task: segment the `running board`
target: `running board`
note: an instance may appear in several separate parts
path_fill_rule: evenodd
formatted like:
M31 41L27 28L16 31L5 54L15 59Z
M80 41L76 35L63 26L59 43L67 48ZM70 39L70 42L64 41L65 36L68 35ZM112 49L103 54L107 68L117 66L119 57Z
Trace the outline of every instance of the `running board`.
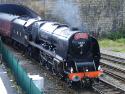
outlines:
M28 41L29 44L41 50L54 58L58 59L59 61L63 62L63 58L53 52L51 52L42 47L42 46L30 41Z

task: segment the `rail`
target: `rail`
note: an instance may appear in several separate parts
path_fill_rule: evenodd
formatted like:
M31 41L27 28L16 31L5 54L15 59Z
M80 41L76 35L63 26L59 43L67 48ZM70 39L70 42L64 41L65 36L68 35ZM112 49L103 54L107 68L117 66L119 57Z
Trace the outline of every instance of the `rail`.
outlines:
M125 90L121 89L123 88L118 87L115 85L105 80L100 78L99 83L93 85L93 89L99 93L100 94L125 94Z
M113 79L115 79L123 84L124 82L125 84L125 75L124 77L125 73L125 59L120 57L113 56L105 54L101 54L101 58L102 58L100 62L102 67L104 71L104 75L107 75ZM114 94L125 94L125 90L124 87L121 86L121 87L117 85L118 84L114 82L114 83L111 82L106 79L104 78L106 77L100 77L100 82L102 82L98 85L96 87L96 84L93 88L101 94L108 94L106 93L111 94L109 93ZM106 85L103 85L104 84Z

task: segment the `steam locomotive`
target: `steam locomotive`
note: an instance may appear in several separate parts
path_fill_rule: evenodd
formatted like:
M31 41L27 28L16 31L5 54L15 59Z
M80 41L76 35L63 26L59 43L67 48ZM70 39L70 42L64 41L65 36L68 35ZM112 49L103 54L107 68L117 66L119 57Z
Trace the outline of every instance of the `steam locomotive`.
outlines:
M98 70L100 57L100 52L98 43L96 39L88 34L87 32L82 32L75 28L70 29L67 25L61 24L57 22L48 21L44 20L33 11L26 7L22 5L10 4L1 4L0 7L0 34L3 40L11 40L13 46L14 44L18 45L24 48L27 54L32 57L37 58L42 65L46 67L50 70L55 74L65 79L66 79L67 82L71 84L74 83L82 82L82 84L88 84L93 81L100 76L101 72L102 71Z

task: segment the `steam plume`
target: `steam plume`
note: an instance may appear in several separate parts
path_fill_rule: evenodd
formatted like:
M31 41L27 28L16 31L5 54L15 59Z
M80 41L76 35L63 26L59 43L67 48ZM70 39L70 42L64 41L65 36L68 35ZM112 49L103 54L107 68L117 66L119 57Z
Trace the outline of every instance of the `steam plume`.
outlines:
M73 0L57 0L57 2L55 8L53 12L55 12L53 14L61 19L63 18L65 22L71 26L72 27L76 27L80 29L84 29L83 28L82 24L83 26L82 20L80 16L80 10L78 6L73 3Z

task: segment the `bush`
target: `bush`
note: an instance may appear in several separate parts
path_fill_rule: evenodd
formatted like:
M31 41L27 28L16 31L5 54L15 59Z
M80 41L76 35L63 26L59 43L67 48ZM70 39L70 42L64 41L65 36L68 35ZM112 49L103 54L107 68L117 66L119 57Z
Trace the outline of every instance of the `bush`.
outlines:
M108 39L115 40L123 38L125 38L125 33L118 31L116 32L110 32L108 36L107 37Z
M125 38L125 26L123 26L123 27L119 29L120 30L113 32L114 31L109 31L111 32L107 33L105 37L102 38L107 38L113 40L122 39L120 38Z

